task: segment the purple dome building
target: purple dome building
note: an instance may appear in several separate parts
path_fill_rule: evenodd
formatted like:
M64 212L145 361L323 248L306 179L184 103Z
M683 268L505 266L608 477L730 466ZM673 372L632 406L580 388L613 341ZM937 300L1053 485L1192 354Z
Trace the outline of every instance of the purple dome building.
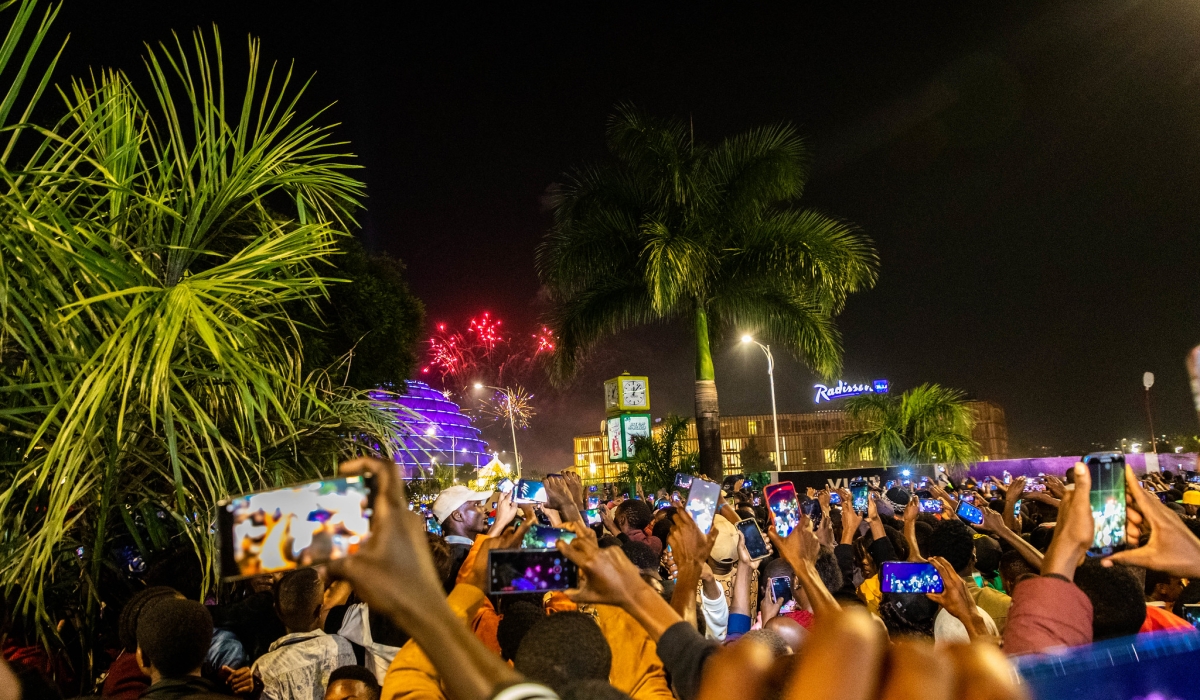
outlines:
M457 404L449 400L440 392L420 381L406 380L407 394L399 395L382 392L372 392L371 397L379 402L382 409L395 413L401 435L394 460L405 469L405 478L414 478L429 472L432 462L443 465L484 465L492 458L487 449L487 443L480 438L480 430L471 425L470 418L462 412Z

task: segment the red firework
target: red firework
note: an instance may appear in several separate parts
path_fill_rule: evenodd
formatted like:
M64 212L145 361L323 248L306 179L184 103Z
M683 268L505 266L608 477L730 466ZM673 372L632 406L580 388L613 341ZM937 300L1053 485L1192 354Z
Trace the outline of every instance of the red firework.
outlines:
M555 339L552 331L543 325L538 333L531 334L532 342L527 345L513 342L501 332L502 320L491 317L490 312L484 312L469 319L464 333L451 330L443 322L437 325L435 334L430 338L426 364L421 370L422 375L438 375L444 388L462 390L477 381L497 384L528 379L537 358L555 351Z

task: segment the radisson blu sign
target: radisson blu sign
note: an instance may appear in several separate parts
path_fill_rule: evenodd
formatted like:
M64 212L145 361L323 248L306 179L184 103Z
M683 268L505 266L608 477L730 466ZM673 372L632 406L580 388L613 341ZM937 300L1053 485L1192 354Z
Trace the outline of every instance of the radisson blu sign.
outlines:
M816 392L814 402L819 404L823 401L828 402L838 399L872 393L885 394L889 392L889 382L885 379L877 379L870 383L850 384L840 380L832 387L821 384L814 385Z

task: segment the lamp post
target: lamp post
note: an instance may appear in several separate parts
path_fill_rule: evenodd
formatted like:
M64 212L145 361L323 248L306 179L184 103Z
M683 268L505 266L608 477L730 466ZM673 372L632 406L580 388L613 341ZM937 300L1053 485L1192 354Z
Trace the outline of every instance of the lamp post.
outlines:
M485 388L492 389L505 395L506 399L506 407L510 424L512 439L514 450L514 460L517 478L521 478L521 465L517 448L515 432L515 421L512 410L512 402L511 397L506 389L476 382L473 387L477 390Z
M1154 383L1154 374L1151 372L1145 372L1143 376L1143 384L1145 389L1146 407L1150 432L1150 438L1153 452L1157 455L1156 437L1154 433L1150 397L1150 389Z
M776 470L781 470L781 457L779 439L775 393L773 374L773 357L769 347L757 341L750 335L743 335L741 339L743 344L753 343L761 348L764 352L768 361L768 373L770 380L773 424L775 455L775 464Z

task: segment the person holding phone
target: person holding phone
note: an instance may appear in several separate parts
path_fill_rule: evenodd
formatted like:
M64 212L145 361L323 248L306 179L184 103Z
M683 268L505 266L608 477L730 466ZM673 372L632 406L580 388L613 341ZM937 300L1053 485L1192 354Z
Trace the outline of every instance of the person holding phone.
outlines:
M435 518L441 525L444 538L451 551L450 573L443 583L446 593L453 589L460 570L477 536L489 532L488 513L484 504L493 494L489 491L474 491L463 485L456 485L441 491L431 509Z

